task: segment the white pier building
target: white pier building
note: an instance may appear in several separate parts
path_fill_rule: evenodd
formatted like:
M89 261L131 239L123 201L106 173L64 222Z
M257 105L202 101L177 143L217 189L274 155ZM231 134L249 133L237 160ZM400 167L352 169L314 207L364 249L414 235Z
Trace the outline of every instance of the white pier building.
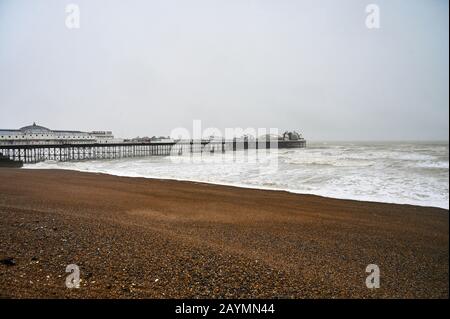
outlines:
M119 140L115 139L111 131L99 131L87 132L63 130L52 130L42 126L37 125L34 122L33 125L26 126L19 129L0 129L0 145L19 145L42 144L70 144L107 143L120 142Z

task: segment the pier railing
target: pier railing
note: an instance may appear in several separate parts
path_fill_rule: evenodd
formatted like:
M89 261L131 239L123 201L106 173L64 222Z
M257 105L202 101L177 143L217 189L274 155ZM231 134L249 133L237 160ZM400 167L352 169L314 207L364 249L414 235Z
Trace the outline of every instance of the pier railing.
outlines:
M253 149L292 148L301 148L306 147L306 140L302 140L276 141L272 140L256 141L228 141L224 140L220 141L191 141L147 143L116 143L70 144L44 144L0 145L0 153L12 160L27 163L35 163L48 160L59 161L73 161L107 159L114 159L135 157L158 156L181 155L184 153L224 152Z

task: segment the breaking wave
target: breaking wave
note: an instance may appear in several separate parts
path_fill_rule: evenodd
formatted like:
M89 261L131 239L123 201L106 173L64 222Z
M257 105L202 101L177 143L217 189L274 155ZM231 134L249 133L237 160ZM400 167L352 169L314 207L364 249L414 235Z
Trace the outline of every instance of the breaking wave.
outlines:
M449 144L439 143L429 144L421 143L317 143L308 145L307 149L286 149L267 152L240 152L220 154L200 154L163 157L154 157L97 161L69 162L47 162L25 165L26 168L55 168L104 173L122 176L175 179L256 188L283 190L299 193L305 193L338 198L430 206L449 208Z

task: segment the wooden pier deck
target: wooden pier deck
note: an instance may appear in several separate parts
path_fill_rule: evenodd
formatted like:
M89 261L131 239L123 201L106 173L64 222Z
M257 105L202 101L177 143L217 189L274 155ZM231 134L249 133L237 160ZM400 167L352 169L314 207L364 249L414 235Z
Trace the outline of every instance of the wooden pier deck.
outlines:
M25 163L35 163L48 160L61 161L73 161L138 157L180 155L184 153L221 152L255 149L296 148L302 148L306 147L306 142L303 138L302 140L260 141L197 141L144 143L131 143L127 142L119 143L97 143L87 144L83 143L59 144L24 144L0 145L0 153L4 156L14 161L22 161Z

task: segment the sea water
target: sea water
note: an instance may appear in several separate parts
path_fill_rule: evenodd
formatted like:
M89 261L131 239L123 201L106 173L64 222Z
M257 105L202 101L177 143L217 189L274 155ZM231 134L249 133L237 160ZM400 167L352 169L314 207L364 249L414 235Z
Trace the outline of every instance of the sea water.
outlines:
M27 164L24 168L52 168L104 173L123 176L185 180L254 188L284 190L297 193L305 193L337 198L351 199L449 208L449 143L406 143L318 142L309 144L305 149L282 149L269 151L259 150L191 154L120 159L71 162L43 162L36 164Z

